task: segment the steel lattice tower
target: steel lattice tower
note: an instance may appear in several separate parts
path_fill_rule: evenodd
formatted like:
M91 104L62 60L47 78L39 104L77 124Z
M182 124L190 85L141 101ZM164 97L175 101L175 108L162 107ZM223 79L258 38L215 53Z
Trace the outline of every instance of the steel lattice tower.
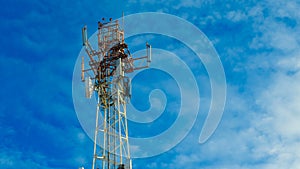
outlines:
M126 105L129 100L131 95L130 86L130 79L125 75L138 69L147 68L151 60L151 46L146 44L147 53L146 56L136 58L132 58L127 45L124 40L124 30L120 28L118 20L106 22L98 22L97 49L94 49L87 38L87 28L86 26L82 29L83 45L88 56L89 60L88 64L89 68L86 69L84 65L84 57L82 57L82 81L84 81L86 85L86 97L90 98L95 91L97 100L96 117L94 139L94 145L92 169L100 168L101 165L103 169L132 169L128 137L128 129L126 111ZM101 147L97 146L100 138L103 139ZM139 62L139 66L135 66L135 62ZM85 78L85 73L89 75Z

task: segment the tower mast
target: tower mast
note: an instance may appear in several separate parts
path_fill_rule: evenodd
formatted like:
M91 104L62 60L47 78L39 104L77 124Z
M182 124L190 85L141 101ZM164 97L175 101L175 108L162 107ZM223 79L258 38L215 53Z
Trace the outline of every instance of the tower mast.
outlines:
M82 29L82 34L83 44L89 61L88 63L89 67L85 70L84 57L82 59L82 66L81 79L85 82L86 88L86 97L91 98L92 94L96 93L97 104L96 111L94 142L92 169L96 169L102 167L102 169L132 169L132 161L131 161L129 144L126 105L129 100L131 95L130 86L130 79L125 75L135 70L149 67L151 60L151 47L147 42L146 46L147 52L146 56L135 58L132 57L129 51L128 46L125 42L124 33L124 27L120 28L118 19L113 22L111 18L107 23L103 18L102 22L98 22L97 49L95 50L90 43L87 36L87 28L85 25ZM134 64L135 62L139 62L139 67ZM85 78L85 73L89 75Z

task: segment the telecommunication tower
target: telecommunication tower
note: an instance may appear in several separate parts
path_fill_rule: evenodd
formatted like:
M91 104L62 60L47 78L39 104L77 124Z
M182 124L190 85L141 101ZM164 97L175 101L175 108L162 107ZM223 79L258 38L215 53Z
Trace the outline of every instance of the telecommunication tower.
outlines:
M125 75L139 69L148 68L151 61L151 46L146 42L146 55L138 58L133 58L124 39L124 28L120 27L118 19L113 21L110 17L109 21L105 21L105 19L98 23L97 44L97 49L94 49L88 39L86 25L82 29L82 38L84 48L89 59L88 64L88 68L85 68L84 57L82 57L82 65L81 80L85 83L86 97L90 99L95 92L97 101L95 124L94 143L92 169L96 169L102 167L102 169L132 169L132 164L130 154L128 135L128 128L126 112L126 105L131 96L131 80ZM103 139L100 147L96 143L101 143L99 139Z

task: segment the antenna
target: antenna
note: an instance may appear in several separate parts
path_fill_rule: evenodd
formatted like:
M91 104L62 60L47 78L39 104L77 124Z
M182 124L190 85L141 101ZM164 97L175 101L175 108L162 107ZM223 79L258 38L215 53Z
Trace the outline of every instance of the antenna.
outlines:
M87 38L87 26L84 26L82 29L82 36L83 46L86 46Z
M90 99L93 93L94 89L94 87L92 81L90 77L87 77L85 80L85 91L86 95L85 93L86 98L89 98Z

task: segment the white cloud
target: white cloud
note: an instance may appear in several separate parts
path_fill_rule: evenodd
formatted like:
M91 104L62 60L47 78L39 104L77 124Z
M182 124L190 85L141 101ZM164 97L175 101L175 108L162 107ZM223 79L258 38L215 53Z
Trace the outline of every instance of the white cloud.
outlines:
M267 87L258 100L258 104L260 105L267 111L269 118L272 118L270 126L277 134L283 137L291 138L292 139L296 138L300 138L300 130L299 126L300 116L300 85L299 87L300 79L300 73L298 72L291 76L285 74L279 73L275 74L271 84Z
M298 46L297 38L299 37L297 35L299 32L287 27L282 23L274 21L274 19L273 18L269 18L265 20L263 25L257 27L262 31L263 35L258 39L259 43L256 38L254 42L252 43L258 43L258 46L254 45L256 44L251 44L255 46L257 47L255 48L269 47L280 50L285 51L290 51L296 49Z
M174 7L175 9L186 8L188 7L199 8L203 5L212 4L214 3L214 0L182 0L175 6Z
M77 134L78 141L81 143L85 142L86 140L86 135L81 131L80 130Z
M146 165L146 167L150 169L157 168L157 163L153 162L151 163Z
M271 48L284 51L285 52L289 52L296 49L299 45L299 36L300 30L299 26L298 26L293 23L300 19L300 14L296 11L300 6L300 4L295 3L295 1L288 1L290 2L282 1L273 1L265 3L261 3L254 7L248 12L249 16L252 16L255 20L252 26L254 30L258 34L256 38L254 38L252 43L250 47L256 49ZM262 13L263 9L269 12L268 14Z
M0 152L0 164L1 168L34 168L47 169L51 169L47 164L47 162L50 160L48 159L47 161L46 157L37 152L24 152L11 149L4 149L2 148Z
M231 11L227 13L226 18L232 21L233 22L238 22L244 20L245 20L247 19L247 15L243 12L239 10L235 11Z
M227 51L229 55L242 53L246 55L245 60L239 61L234 61L233 65L238 65L235 70L246 69L247 73L242 75L247 76L246 86L250 88L247 92L241 93L238 87L233 86L229 86L227 105L225 115L218 130L208 142L202 145L197 145L199 127L194 131L180 144L175 149L176 153L167 163L164 161L150 165L156 168L162 168L163 165L169 168L198 168L203 163L207 164L207 168L235 168L239 169L244 168L250 169L259 168L263 169L286 168L297 169L300 162L300 130L299 126L300 116L300 75L299 71L300 65L299 55L300 29L298 25L293 27L277 19L281 17L289 17L299 21L299 11L300 5L294 1L265 1L259 3L245 11L237 10L232 10L225 15L226 18L234 22L245 20L249 20L250 25L245 25L252 27L255 34L249 48L258 52L253 54L249 55L237 46L233 46L231 51ZM175 8L190 7L200 7L201 1L191 1L183 1ZM215 20L223 18L216 9L215 16L212 11L210 16L200 19L204 24L210 20L213 24ZM253 85L248 81L255 81ZM187 18L191 16L184 14ZM186 52L178 50L177 52ZM225 39L217 39L221 41Z
M266 54L260 55L253 64L256 64L256 68L262 67L266 71L261 78L267 77L267 79L256 79L257 86L263 86L260 88L254 87L253 91L256 101L256 105L258 108L257 117L252 119L252 124L260 134L260 137L266 141L264 144L255 144L256 153L268 152L269 162L265 164L261 167L266 169L273 168L286 168L297 169L300 162L300 151L299 147L300 131L299 125L300 117L300 91L299 52L299 36L300 30L299 26L293 27L286 23L275 19L279 17L290 17L299 21L299 14L294 14L295 8L299 8L300 5L293 2L277 1L273 2L269 4L268 10L271 11L268 17L263 20L256 23L258 33L263 36L254 38L251 47L262 49L268 48L273 50ZM252 73L253 76L259 70L251 69Z

